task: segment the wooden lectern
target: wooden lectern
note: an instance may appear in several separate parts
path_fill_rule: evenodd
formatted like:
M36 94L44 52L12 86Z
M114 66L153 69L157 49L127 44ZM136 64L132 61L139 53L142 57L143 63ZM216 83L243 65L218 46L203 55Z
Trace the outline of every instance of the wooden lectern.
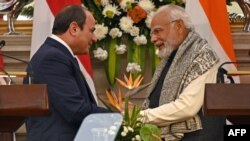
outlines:
M239 121L235 121L236 123L243 124L250 124L250 117L249 119L250 113L250 84L206 84L205 87L204 111L204 114L208 116L213 115L224 115L229 117L229 118L241 120ZM247 121L243 121L242 120L246 120Z
M48 114L49 109L48 100L47 89L47 85L45 84L32 84L28 85L24 84L25 85L0 85L0 136L0 140L3 141L13 141L14 139L13 134L24 122L25 117L35 116L39 116Z

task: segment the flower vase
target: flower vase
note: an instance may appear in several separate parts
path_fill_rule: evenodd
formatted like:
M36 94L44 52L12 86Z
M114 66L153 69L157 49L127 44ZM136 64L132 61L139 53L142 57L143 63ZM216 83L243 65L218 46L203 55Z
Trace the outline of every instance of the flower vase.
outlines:
M110 40L106 42L108 54L108 57L105 63L105 70L108 81L111 86L114 86L115 82L115 78L116 78L120 71L120 64L119 66L120 61L120 57L116 54L116 50L115 46L116 46L118 40L116 38L114 39L110 39Z

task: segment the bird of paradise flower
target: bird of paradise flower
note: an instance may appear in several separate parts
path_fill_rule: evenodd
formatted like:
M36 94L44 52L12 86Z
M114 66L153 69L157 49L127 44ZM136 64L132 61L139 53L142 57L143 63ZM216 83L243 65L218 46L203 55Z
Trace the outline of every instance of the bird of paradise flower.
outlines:
M149 83L141 85L141 83L143 79L143 78L140 74L134 81L132 78L132 74L130 73L128 77L124 74L124 81L120 80L121 79L116 78L117 82L123 87L127 89L124 100L123 95L120 89L118 89L118 93L117 94L111 89L110 88L105 91L108 101L109 102L107 102L102 99L100 99L110 110L123 113L124 118L123 121L122 126L119 130L119 132L115 140L116 141L122 141L120 140L128 141L134 139L132 138L137 138L141 139L145 141L161 141L160 134L160 130L157 126L150 124L145 124L142 122L142 118L140 114L141 109L139 106L135 105L130 105L129 100L129 98L137 94L151 84L152 83ZM125 129L130 129L130 132L129 130Z
M123 87L127 89L127 91L125 95L124 95L119 87L117 94L111 89L110 88L106 89L105 93L107 97L108 101L108 102L99 97L99 98L105 106L113 111L121 112L123 108L124 101L123 96L130 98L131 97L137 94L151 84L152 83L143 84L145 85L140 85L143 79L144 78L140 75L133 80L132 75L130 72L129 76L128 78L125 74L124 77L124 81L118 78L116 78L117 82Z

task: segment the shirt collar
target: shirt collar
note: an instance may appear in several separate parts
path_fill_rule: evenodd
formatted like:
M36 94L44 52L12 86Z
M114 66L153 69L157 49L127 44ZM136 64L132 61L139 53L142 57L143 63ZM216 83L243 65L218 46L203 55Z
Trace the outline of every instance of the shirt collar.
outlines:
M53 34L49 37L59 42L65 46L74 58L75 58L75 55L74 55L72 50L68 45L67 43L57 36Z

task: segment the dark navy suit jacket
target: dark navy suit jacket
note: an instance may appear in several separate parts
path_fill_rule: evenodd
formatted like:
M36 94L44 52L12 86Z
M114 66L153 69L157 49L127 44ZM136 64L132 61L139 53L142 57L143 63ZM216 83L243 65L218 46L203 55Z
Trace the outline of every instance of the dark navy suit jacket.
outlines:
M32 66L32 70L28 67L28 74L33 70L33 83L40 84L47 84L49 101L50 112L47 116L39 117L31 117L27 118L26 122L27 134L27 141L73 141L75 135L83 119L88 115L92 113L110 112L104 108L98 107L84 77L81 72L78 64L72 54L68 51L66 47L59 42L49 37L48 37L45 42L34 55L30 62L30 66ZM28 83L28 79L24 78L24 83Z

